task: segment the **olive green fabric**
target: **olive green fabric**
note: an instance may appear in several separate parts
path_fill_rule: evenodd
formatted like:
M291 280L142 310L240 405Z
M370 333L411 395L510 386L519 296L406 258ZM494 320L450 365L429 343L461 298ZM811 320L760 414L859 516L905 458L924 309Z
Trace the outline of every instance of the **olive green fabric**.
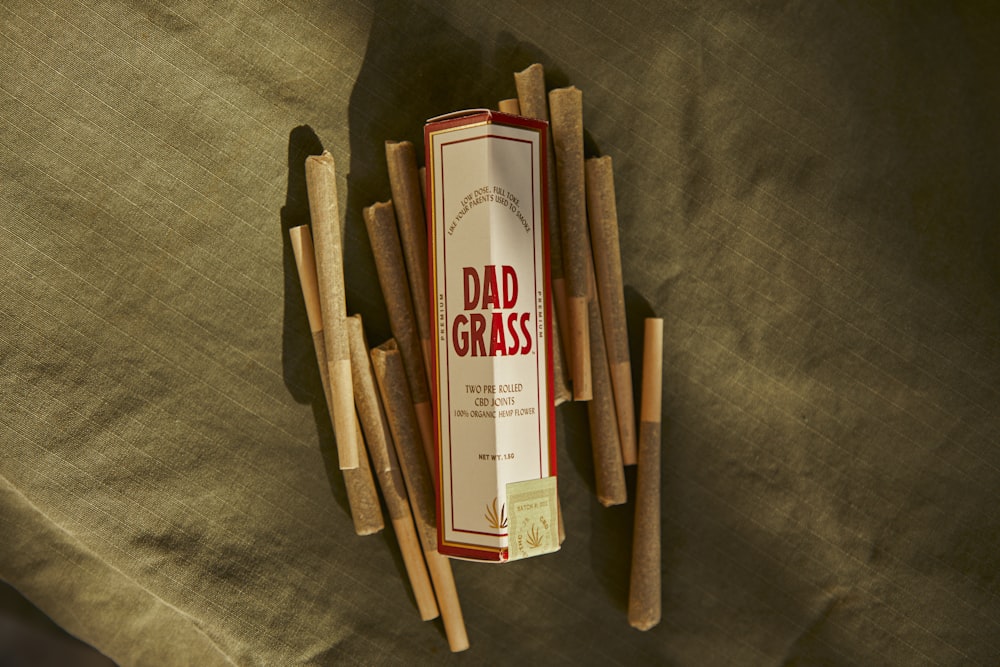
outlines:
M124 665L531 664L995 664L1000 651L1000 389L999 12L974 5L847 3L553 3L206 1L156 2L12 0L0 11L0 575L65 628ZM613 157L633 361L637 367L643 316L665 317L662 480L663 621L643 634L626 624L632 505L605 509L595 501L585 406L558 408L560 489L567 539L561 552L505 565L453 563L472 648L451 656L439 621L420 622L392 535L354 536L286 230L308 220L302 175L303 157L327 148L338 163L350 311L363 314L372 344L389 334L360 208L389 196L382 141L420 138L424 118L514 96L513 72L543 62L551 85L583 89L587 154Z

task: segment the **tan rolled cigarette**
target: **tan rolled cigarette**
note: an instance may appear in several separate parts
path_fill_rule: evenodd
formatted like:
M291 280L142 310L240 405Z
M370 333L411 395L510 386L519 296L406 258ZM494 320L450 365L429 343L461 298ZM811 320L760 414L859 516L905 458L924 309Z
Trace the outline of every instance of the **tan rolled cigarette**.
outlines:
M310 230L308 225L300 225L289 229L290 240L305 304L306 311L311 333L322 335L323 329L322 313L318 288L314 249ZM321 368L321 373L325 374L327 369Z
M426 621L437 617L439 613L420 544L415 529L411 510L372 370L367 343L360 314L347 317L347 322L351 354L355 401L367 448L372 460L396 537L421 618Z
M536 119L548 121L549 117L547 95L544 77L544 67L539 63L535 63L520 72L514 73L514 79L517 92L517 99L523 116Z
M633 466L637 460L637 451L635 427L635 409L632 387L632 379L624 296L612 160L609 156L585 160L587 207L598 297L614 397L624 464Z
M342 470L348 501L351 511L356 533L360 536L374 534L384 529L384 521L374 479L366 452L362 451L359 456L359 465L355 468ZM355 412L354 417L354 429L357 442L364 443L359 421Z
M514 115L520 115L520 109L517 97L500 100L498 104L498 110L503 113Z
M346 319L352 363L352 374L354 394L357 411L369 451L374 452L383 452L392 448L391 437L388 426L385 422L383 409L371 367L367 342L365 337L361 315L355 313ZM372 455L377 474L392 469L389 457Z
M549 106L556 167L558 208L560 220L563 260L566 283L566 316L570 358L569 367L574 400L590 400L592 396L591 364L588 305L591 293L589 267L592 262L587 229L583 141L582 92L574 87L551 90L549 94Z
M404 366L406 378L420 429L421 443L428 465L432 467L434 460L434 444L430 394L422 361L424 357L403 258L403 252L397 227L393 202L380 202L365 208L363 214L374 256L379 282L385 301L392 333L397 342Z
M571 347L568 334L565 275L563 260L561 229L558 198L558 185L552 132L550 130L547 148L547 202L548 206L550 271L557 318L559 325L561 347L557 354L564 357L569 357ZM523 70L514 74L515 84L522 115L549 122L550 118L543 65L536 63Z
M330 383L326 350L313 244L308 225L290 228L289 233L305 302L324 394L331 417L333 413L333 394ZM359 456L358 465L352 469L342 469L349 504L356 532L360 535L372 534L383 529L384 525L377 494L367 457ZM351 428L357 438L356 426L352 417Z
M552 340L553 390L553 403L557 406L572 399L572 393L569 387L569 380L565 357L560 353L561 345L559 340L560 334L560 326L558 317L551 317L549 321L551 326L550 336Z
M431 473L422 454L419 430L415 421L397 341L390 339L382 344L371 349L370 355L384 409L400 467L404 478L419 535L425 548L437 549L437 538L435 514L435 496Z
M589 306L589 320L590 349L592 357L593 397L587 406L595 471L595 482L598 501L605 506L623 504L628 500L613 391L608 366L599 303L595 299Z
M353 392L351 382L350 356L344 320L346 316L346 300L343 269L343 250L336 183L336 172L332 155L325 151L321 156L308 156L305 165L307 187L314 244L315 259L329 375L333 400L331 409L338 452L340 469L358 468L359 463L359 446L355 437Z
M465 626L450 564L437 550L437 536L434 486L430 470L421 452L419 429L409 393L401 355L395 340L391 339L371 350L372 362L400 466L402 470L415 521L436 595L450 649L455 652L465 650L469 644Z
M394 530L421 619L425 621L434 619L440 616L433 587L431 582L419 539L413 522L412 515L407 507L407 514L391 518ZM396 470L395 475L400 475Z
M661 535L660 530L661 462L661 417L663 334L663 320L659 318L646 318L645 323L637 476L636 505L628 609L628 620L631 626L646 631L661 621Z
M428 243L422 193L423 189L413 144L408 141L385 141L385 148L392 199L395 208L400 240L404 257L418 333L421 344L421 352L428 385L431 381L430 354L431 337L430 328L430 303L428 289Z

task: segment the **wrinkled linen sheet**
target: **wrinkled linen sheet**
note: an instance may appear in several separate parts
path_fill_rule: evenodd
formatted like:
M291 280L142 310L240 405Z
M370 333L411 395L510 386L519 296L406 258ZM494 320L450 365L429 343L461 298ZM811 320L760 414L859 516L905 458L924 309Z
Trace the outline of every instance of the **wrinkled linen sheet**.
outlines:
M418 664L432 660L480 663L746 665L806 664L995 664L1000 651L1000 414L998 18L995 8L849 3L573 3L347 2L13 2L0 13L0 575L64 627L123 665ZM560 553L501 566L453 563L472 648L451 657L439 621L420 622L392 535L354 536L286 230L308 221L301 167L304 156L326 148L337 160L345 231L348 308L363 315L373 345L390 335L360 209L389 196L382 141L420 138L424 118L514 96L513 71L544 63L550 87L574 84L583 90L587 154L613 157L631 342L637 360L643 316L665 317L662 534L663 621L648 633L635 632L625 621L633 505L607 509L596 503L585 406L558 407L560 493L568 537Z

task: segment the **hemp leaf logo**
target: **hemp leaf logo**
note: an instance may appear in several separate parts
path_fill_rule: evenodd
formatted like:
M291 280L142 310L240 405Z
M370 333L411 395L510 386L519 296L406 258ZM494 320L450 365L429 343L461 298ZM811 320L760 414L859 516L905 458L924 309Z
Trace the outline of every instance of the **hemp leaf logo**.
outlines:
M505 505L501 505L498 511L498 500L495 496L491 505L487 505L485 517L489 526L494 529L499 529L506 528L508 524L507 518L505 512Z
M540 533L536 524L532 523L531 529L525 537L527 544L532 548L537 548L541 546L543 542L543 535Z

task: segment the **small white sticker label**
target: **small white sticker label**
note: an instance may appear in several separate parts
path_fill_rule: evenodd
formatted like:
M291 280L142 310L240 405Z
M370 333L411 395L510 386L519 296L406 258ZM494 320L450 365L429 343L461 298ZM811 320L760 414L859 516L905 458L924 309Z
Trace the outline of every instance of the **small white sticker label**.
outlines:
M540 479L509 483L506 488L509 538L508 557L510 561L557 551L560 547L558 526L557 477L548 477Z

